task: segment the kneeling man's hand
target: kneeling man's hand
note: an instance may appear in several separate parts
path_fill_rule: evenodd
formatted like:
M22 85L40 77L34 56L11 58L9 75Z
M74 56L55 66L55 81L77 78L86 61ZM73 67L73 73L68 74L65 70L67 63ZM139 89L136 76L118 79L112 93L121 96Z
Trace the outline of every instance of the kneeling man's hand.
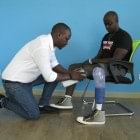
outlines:
M86 74L84 72L74 71L70 71L71 79L74 80L78 80L78 81L82 80L86 78Z

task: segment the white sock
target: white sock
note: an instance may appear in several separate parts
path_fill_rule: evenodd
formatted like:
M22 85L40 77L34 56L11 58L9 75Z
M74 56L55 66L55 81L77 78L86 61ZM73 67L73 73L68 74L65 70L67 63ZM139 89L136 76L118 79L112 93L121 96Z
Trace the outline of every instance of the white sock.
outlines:
M102 110L102 104L96 104L96 109L98 110Z
M73 97L69 95L65 95L65 97L67 97L71 98Z
M39 105L39 107L44 107L44 105Z

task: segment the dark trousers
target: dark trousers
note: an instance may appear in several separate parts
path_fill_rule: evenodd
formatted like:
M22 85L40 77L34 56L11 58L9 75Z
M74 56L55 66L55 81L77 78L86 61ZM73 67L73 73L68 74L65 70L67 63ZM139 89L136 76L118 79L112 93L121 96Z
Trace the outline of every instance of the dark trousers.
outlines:
M14 112L27 119L35 119L39 118L40 114L40 113L39 109L38 104L34 96L33 95L32 88L35 86L39 85L44 84L44 86L41 98L39 102L40 105L49 105L49 101L52 95L52 94L58 83L59 82L46 82L41 75L36 80L30 83L26 83L12 82L8 82L3 80L3 85L6 92L7 97L2 101L2 106Z

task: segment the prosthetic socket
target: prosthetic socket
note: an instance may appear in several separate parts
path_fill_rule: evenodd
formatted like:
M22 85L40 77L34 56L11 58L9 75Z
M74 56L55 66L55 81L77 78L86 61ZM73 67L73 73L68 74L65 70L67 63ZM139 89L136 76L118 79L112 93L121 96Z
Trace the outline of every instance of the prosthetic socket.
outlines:
M95 100L96 104L103 104L104 100L105 92L105 72L103 68L99 67L95 67L93 70L93 74L92 72L95 84Z

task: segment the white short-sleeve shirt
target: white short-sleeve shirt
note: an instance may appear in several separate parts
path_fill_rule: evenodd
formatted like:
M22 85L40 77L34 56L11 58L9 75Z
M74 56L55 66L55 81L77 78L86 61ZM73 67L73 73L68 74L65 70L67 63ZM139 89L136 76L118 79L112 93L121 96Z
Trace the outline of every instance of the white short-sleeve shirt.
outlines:
M57 73L53 71L53 68L59 64L56 58L55 54L55 50L52 37L51 34L47 34L49 35L42 35L36 38L25 45L15 56L5 69L2 74L2 79L7 80L20 82L24 83L28 83L34 81L38 76L42 74L42 75L47 82L51 82L55 81L57 77Z

